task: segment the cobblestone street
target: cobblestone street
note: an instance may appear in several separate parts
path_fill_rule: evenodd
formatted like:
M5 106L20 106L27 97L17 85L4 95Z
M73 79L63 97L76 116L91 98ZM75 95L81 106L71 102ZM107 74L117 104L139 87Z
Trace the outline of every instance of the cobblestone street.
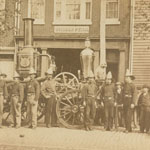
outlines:
M43 127L39 127L35 130L26 128L14 129L6 128L6 127L0 130L0 150L13 150L11 149L20 150L30 149L35 150L41 149L48 150L46 149L55 150L67 150L65 149L72 150L119 150L149 150L150 148L150 135L138 133L138 131L134 131L133 133L124 133L120 131L116 131L108 132L110 131L105 131L102 129L94 129L93 131L75 130L63 128L50 128L50 129Z

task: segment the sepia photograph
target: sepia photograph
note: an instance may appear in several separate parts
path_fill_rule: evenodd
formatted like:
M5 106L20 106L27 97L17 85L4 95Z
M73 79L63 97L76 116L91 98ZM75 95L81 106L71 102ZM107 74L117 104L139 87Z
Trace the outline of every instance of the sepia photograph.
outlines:
M150 150L150 0L0 0L0 150Z

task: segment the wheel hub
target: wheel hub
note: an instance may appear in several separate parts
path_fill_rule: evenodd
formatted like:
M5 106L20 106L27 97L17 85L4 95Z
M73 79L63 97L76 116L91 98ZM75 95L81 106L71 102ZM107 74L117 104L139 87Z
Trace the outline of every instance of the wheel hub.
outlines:
M73 113L77 113L78 111L78 106L77 105L73 105L72 107L72 111Z

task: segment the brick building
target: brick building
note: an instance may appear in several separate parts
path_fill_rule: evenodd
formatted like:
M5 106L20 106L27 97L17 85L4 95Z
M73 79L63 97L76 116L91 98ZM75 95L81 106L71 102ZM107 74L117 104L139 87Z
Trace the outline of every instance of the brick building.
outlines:
M11 2L11 4L9 0L0 0L0 70L8 75L8 77L12 77L13 72L14 68L14 62L15 44L14 40L15 30L15 1L13 0Z
M23 47L24 32L23 34L23 23L22 19L30 16L35 19L33 28L34 30L34 47L38 49L39 52L43 54L47 53L56 57L57 72L64 71L72 72L73 74L77 75L77 70L81 69L80 62L80 53L84 48L84 41L87 36L89 36L91 40L91 47L94 51L95 55L95 59L94 68L96 69L99 64L100 60L100 19L104 12L99 8L103 8L102 0L27 0L21 0L21 4L17 2L16 6L20 13L16 15L16 31L14 47ZM131 13L131 0L126 0L126 2L123 0L107 0L106 3L106 51L107 71L111 70L115 80L123 81L126 68L128 68L130 63L130 36L131 32L130 31L131 21L130 23ZM48 68L45 65L44 58L42 61L42 72ZM13 43L13 37L12 40Z

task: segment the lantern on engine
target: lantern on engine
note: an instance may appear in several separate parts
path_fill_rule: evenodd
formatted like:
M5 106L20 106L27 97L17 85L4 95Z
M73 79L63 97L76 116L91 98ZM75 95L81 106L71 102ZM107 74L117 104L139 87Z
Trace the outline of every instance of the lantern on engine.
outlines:
M80 56L81 65L82 69L83 77L86 78L87 78L90 71L94 72L94 53L92 49L90 48L91 44L90 43L90 39L87 37L85 41L85 47L86 47L85 49L81 51Z

